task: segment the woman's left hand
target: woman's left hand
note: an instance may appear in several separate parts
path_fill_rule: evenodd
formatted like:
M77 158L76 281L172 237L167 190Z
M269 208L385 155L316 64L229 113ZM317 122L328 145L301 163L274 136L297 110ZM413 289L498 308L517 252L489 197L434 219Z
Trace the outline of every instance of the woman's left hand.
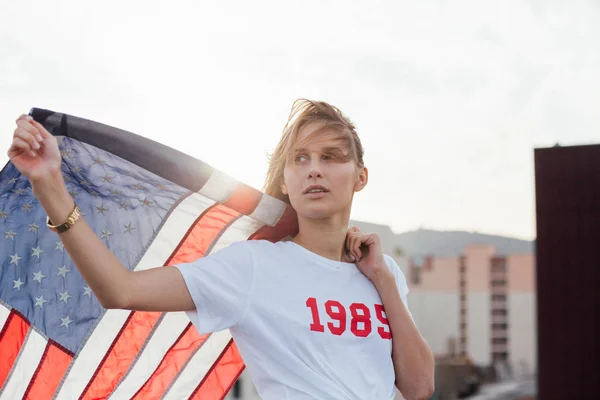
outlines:
M369 279L374 283L378 281L382 278L387 278L391 272L387 267L383 254L379 236L375 233L364 233L355 227L351 227L347 232L346 243L346 249L351 259L356 265L359 270Z

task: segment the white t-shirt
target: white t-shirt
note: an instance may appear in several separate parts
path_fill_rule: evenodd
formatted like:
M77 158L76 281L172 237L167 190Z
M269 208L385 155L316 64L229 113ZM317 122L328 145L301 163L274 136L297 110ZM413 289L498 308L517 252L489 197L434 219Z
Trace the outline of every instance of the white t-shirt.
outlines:
M229 329L262 400L336 399L377 400L391 400L395 394L395 375L391 355L392 343L380 296L374 286L353 264L334 261L318 255L292 242L242 241L190 263L178 265L196 306L188 315L200 334ZM406 305L408 289L404 275L391 257L385 256L386 262L393 273L402 299Z

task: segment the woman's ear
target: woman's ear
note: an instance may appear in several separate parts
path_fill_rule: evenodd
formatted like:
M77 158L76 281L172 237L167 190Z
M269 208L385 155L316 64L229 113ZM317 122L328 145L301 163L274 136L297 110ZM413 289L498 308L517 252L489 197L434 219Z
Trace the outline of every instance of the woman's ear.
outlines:
M286 184L284 183L283 182L280 186L281 191L284 195L288 195L289 194L287 188Z
M368 169L365 167L361 167L354 187L355 192L358 192L362 190L367 185L368 181Z

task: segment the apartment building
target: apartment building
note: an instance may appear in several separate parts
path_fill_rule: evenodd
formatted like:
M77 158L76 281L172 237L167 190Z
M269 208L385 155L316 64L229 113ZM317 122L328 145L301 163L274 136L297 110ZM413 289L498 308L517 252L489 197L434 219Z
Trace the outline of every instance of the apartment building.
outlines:
M485 244L474 244L466 247L461 255L449 257L427 257L410 261L408 277L410 290L409 305L418 327L438 356L457 355L468 356L477 366L497 366L515 375L526 375L534 373L536 369L536 305L535 282L535 258L533 254L499 255L493 246Z

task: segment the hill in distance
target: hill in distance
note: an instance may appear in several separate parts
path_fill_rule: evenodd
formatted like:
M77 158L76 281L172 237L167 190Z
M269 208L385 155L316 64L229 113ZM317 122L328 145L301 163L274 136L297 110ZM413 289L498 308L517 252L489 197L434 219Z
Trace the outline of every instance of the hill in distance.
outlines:
M467 245L476 244L489 244L495 246L498 255L526 254L534 253L535 242L531 241L495 235L462 231L440 231L424 229L406 232L395 235L395 245L401 249L405 255L412 257L420 257L428 255L441 256L459 256Z

